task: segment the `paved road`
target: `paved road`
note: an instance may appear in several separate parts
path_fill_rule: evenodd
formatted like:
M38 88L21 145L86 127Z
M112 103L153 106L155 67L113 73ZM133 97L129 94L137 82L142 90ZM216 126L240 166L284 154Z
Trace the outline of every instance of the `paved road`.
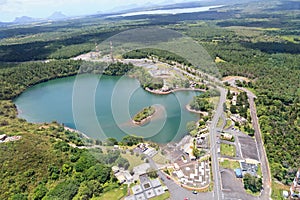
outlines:
M272 199L270 198L271 192L271 175L269 165L263 143L257 116L255 103L254 100L256 97L252 92L244 88L238 88L240 89L246 92L247 92L248 97L250 106L250 111L253 127L255 131L255 137L257 145L257 149L258 151L261 164L262 171L263 177L263 185L264 189L261 194L260 199Z
M213 200L218 200L223 199L223 196L221 188L221 177L219 169L218 156L216 145L217 137L216 138L217 132L217 124L219 119L223 113L223 103L225 103L226 99L226 91L224 88L218 87L218 88L220 92L220 99L215 113L211 123L210 126L210 135L211 149L212 169L214 183Z

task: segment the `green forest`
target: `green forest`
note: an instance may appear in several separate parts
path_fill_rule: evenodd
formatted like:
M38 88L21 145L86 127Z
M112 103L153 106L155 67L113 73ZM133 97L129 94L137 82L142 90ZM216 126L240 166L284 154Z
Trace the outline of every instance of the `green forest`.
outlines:
M11 101L1 101L0 104L1 111L0 116L0 133L12 136L17 135L23 136L20 141L4 143L0 145L0 161L2 164L0 168L0 199L81 199L88 199L94 197L100 197L106 191L119 187L117 180L112 174L111 170L111 166L116 165L123 167L129 166L128 161L120 156L120 151L116 150L109 150L105 153L99 148L90 149L90 150L75 148L70 145L71 144L78 146L89 145L99 142L83 138L76 133L66 130L60 125L54 122L49 124L35 124L27 123L23 120L16 117L17 112L15 107ZM127 137L122 140L120 144L133 144L142 140L131 137Z
M83 19L64 21L39 26L13 27L1 27L0 52L0 133L10 135L22 135L22 140L15 142L0 145L0 199L54 199L62 194L64 199L86 199L99 196L103 193L119 185L113 177L109 167L120 162L119 152L103 153L101 149L95 149L92 157L87 150L70 147L69 143L81 146L85 143L84 139L75 134L65 130L56 123L42 125L38 124L32 124L17 118L15 105L11 101L29 87L42 82L57 78L75 75L79 73L91 73L113 75L120 75L127 74L132 77L138 78L143 88L157 89L163 87L163 79L154 79L145 70L128 65L115 64L106 68L108 64L77 61L69 59L80 54L95 50L95 43L99 43L113 35L132 28L139 28L158 25L163 28L172 29L192 38L206 49L212 59L220 58L223 62L216 62L220 75L224 77L231 75L243 76L250 79L250 83L240 83L256 94L257 113L270 166L273 179L287 185L291 184L300 163L300 122L300 94L299 13L291 14L290 10L279 7L270 2L271 9L260 8L248 11L249 7L242 4L221 10L222 12L204 12L196 15L190 14L185 14L170 16L136 17L123 19L105 20L94 17ZM123 58L138 58L156 56L162 61L174 60L182 64L190 65L188 61L171 53L147 48L123 54ZM246 104L243 94L240 96L240 103L234 110L239 111L244 117L248 117L245 108L241 104ZM137 142L128 138L123 142L131 144ZM105 141L111 144L118 143L118 140ZM254 3L248 5L257 7ZM66 190L71 192L62 192Z

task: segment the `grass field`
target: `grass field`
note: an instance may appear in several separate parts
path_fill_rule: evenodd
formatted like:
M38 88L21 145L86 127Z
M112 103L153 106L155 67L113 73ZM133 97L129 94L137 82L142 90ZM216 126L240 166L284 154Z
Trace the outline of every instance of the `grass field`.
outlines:
M210 99L209 97L209 102L213 104L214 105L214 109L216 109L220 98L218 97L211 97Z
M257 175L258 175L262 177L261 165L259 163L258 166Z
M236 156L236 150L235 146L227 144L222 143L221 146L220 150L222 155L234 157Z
M218 121L217 125L218 129L219 127L220 129L223 124L223 118L221 116Z
M165 200L170 198L170 194L168 191L162 195L158 196L155 197L150 199L151 200Z
M226 119L226 124L224 128L225 129L229 128L232 124L232 121L230 119Z
M244 191L246 191L249 195L250 194L254 196L259 196L260 194L260 192L257 192L255 193L248 189ZM276 198L276 200L277 200L277 199Z
M120 186L122 187L117 187L107 192L106 192L99 197L95 198L91 198L94 200L109 200L107 199L115 200L119 200L123 198L127 193L127 186L125 185Z
M240 168L240 163L238 161L234 161L225 159L222 163L220 160L220 165L221 167L229 169L233 169Z
M141 159L141 157L140 156L132 155L131 154L127 152L126 154L121 154L122 157L128 160L130 164L129 169L130 170L134 169L132 168L134 167L144 163Z
M153 158L154 161L159 164L166 164L167 160L166 159L161 153L160 150Z
M274 199L279 200L283 200L285 199L282 194L282 193L284 190L289 191L290 187L289 189L289 186L283 185L279 183L272 181L272 191L271 198Z

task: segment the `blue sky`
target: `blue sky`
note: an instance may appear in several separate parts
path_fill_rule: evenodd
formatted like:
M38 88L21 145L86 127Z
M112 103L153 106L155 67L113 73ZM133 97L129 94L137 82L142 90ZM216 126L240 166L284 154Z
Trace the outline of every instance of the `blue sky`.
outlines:
M16 17L27 16L38 18L44 18L50 16L53 12L58 11L62 12L68 16L76 16L80 15L93 14L99 12L109 11L115 8L126 8L126 6L134 4L139 5L147 4L147 0L84 0L0 0L0 21L6 22L13 21ZM191 0L149 0L150 3L156 4L169 2L172 3L183 2L187 2Z

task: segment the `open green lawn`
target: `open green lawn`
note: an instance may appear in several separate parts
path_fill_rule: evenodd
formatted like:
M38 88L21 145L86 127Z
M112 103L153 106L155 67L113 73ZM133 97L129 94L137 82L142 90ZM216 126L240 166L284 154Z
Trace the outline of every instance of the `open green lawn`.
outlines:
M222 128L220 127L222 126L224 122L223 123L223 118L221 116L218 121L217 126L218 128Z
M229 128L232 124L232 121L230 119L226 119L226 124L224 128L225 129Z
M157 196L153 198L150 199L152 200L165 200L170 198L170 194L167 190L166 193L163 194L159 196Z
M236 150L235 146L227 144L222 143L221 146L220 150L222 155L234 157L236 156Z
M160 150L153 158L154 161L159 164L166 164L167 160L166 159L161 153Z
M254 196L259 196L260 194L260 192L257 192L255 193L248 189L244 191L247 191L245 192Z
M225 159L222 163L220 160L220 166L224 168L231 169L241 168L240 167L240 163L237 161L229 160Z
M262 177L261 165L259 163L258 166L257 175L258 175Z
M284 190L289 191L290 187L289 189L289 186L283 185L279 183L278 183L273 180L272 183L272 191L271 198L274 199L279 200L283 200L285 199L282 194L282 193Z
M122 152L121 156L129 161L130 164L129 169L130 170L134 169L132 168L134 167L144 163L141 159L141 157L140 156L132 155L131 154L127 152L128 153L124 154Z
M119 187L117 187L108 191L108 192L103 193L100 197L94 198L91 199L95 200L119 200L123 198L125 195L126 197L127 191L127 187L126 185L122 185Z

